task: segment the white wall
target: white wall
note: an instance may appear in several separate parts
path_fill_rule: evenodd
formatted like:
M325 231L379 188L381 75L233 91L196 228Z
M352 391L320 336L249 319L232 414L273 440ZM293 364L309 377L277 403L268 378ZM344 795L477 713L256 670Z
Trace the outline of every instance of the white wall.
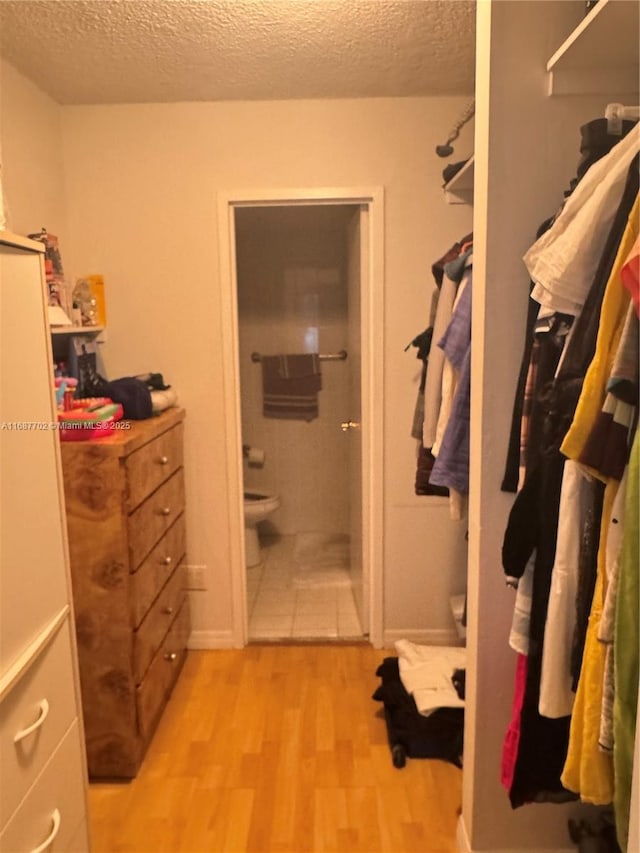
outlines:
M96 271L105 275L108 306L108 343L104 346L106 370L113 377L149 370L159 371L178 389L187 413L186 434L189 562L208 566L208 591L194 597L194 627L207 641L224 643L231 637L231 589L227 556L229 551L224 422L216 204L218 191L249 188L383 186L385 190L385 403L383 412L385 435L385 626L392 636L452 630L447 596L463 584L465 553L462 530L450 522L445 500L414 496L415 448L410 429L418 378L418 361L403 347L425 326L433 283L429 266L456 239L471 228L471 211L467 207L445 205L441 188L443 162L434 153L467 102L464 98L427 98L73 107L60 108L9 67L2 79L3 165L15 230L22 232L45 225L60 235L66 272L71 278ZM468 127L455 149L460 160L471 152ZM55 153L60 113L62 117L63 161Z
M460 530L451 524L443 500L413 496L415 443L409 438L419 363L403 347L425 325L432 284L430 264L471 226L470 209L445 205L440 187L443 162L433 154L466 103L464 99L410 99L149 105L64 108L63 115L72 262L77 273L102 272L106 282L110 325L105 361L112 377L147 370L160 371L178 390L188 413L186 429L189 562L208 566L209 589L194 602L194 626L215 641L228 635L231 627L231 592L228 567L228 517L226 505L224 414L221 410L222 388L216 195L221 190L276 187L384 186L386 219L385 370L385 550L385 627L403 633L425 629L448 630L452 626L447 602L450 585L458 585L465 553Z
M44 225L50 233L59 236L63 264L66 260L67 231L66 223L60 106L4 61L0 60L0 149L2 161L2 184L8 215L7 229L23 235L38 232Z
M318 417L312 421L268 419L262 415L262 367L251 360L251 352L266 354L314 352L316 348L305 340L306 329L316 329L319 352L336 352L347 348L346 217L354 208L305 206L297 208L240 208L236 211L239 347L243 441L266 451L264 467L243 466L245 488L263 489L280 496L280 505L267 522L273 533L290 534L305 532L349 534L349 508L348 457L349 443L339 424L348 417L350 361L321 363L322 389L318 395Z

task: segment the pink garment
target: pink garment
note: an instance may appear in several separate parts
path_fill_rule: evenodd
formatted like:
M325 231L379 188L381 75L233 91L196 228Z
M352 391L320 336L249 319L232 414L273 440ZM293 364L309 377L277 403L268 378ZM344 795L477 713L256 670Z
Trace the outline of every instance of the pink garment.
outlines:
M517 660L514 689L514 696L511 720L507 729L503 745L501 769L501 782L506 789L510 791L513 780L518 753L520 734L520 722L526 682L528 659L527 655L519 654Z
M637 316L640 316L640 234L636 240L621 270L621 278L624 285L631 295Z

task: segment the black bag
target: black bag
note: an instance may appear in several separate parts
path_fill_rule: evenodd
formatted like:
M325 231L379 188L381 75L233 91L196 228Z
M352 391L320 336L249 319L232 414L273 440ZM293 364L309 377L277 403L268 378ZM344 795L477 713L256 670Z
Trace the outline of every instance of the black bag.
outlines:
M406 757L442 759L462 768L464 721L464 708L439 708L427 716L420 714L413 698L405 689L400 678L398 657L386 657L375 673L382 679L382 683L373 695L373 699L384 703L384 711L388 738L394 766L400 768L405 766Z
M141 420L152 417L152 400L150 391L145 383L135 377L125 377L109 382L104 382L99 389L99 396L105 396L122 405L125 419Z

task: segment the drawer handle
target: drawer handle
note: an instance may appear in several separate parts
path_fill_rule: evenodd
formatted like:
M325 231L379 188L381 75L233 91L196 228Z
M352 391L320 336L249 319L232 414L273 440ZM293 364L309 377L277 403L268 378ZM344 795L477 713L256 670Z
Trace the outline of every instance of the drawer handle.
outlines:
M160 563L162 565L169 566L172 562L172 558L171 556L167 556L161 560Z
M58 835L61 823L61 816L59 810L55 809L51 816L52 822L52 829L49 835L42 844L30 851L30 853L44 853L44 851L48 849L56 837Z
M164 657L166 661L170 662L174 662L177 658L178 654L174 652L166 653L165 653Z
M174 608L170 606L168 606L163 609L163 613L166 615L170 615L173 614L174 610Z
M16 733L14 737L14 743L18 743L41 727L45 721L48 715L50 707L47 700L43 699L39 704L39 713L38 717L34 723Z
M163 516L168 516L171 512L171 511L170 507L164 507L160 509L159 508L158 513Z
M169 458L166 456L162 456L158 459L158 463L161 465L167 465L169 462Z

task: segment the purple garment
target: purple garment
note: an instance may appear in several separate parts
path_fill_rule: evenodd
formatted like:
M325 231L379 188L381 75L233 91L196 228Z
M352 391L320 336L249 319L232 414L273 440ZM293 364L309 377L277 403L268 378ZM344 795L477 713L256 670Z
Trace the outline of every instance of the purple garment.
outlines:
M444 351L448 359L459 372L458 381L449 418L429 481L431 485L444 486L466 494L469 489L470 400L471 331L472 279L469 269L467 285L455 309L447 330L438 344Z

